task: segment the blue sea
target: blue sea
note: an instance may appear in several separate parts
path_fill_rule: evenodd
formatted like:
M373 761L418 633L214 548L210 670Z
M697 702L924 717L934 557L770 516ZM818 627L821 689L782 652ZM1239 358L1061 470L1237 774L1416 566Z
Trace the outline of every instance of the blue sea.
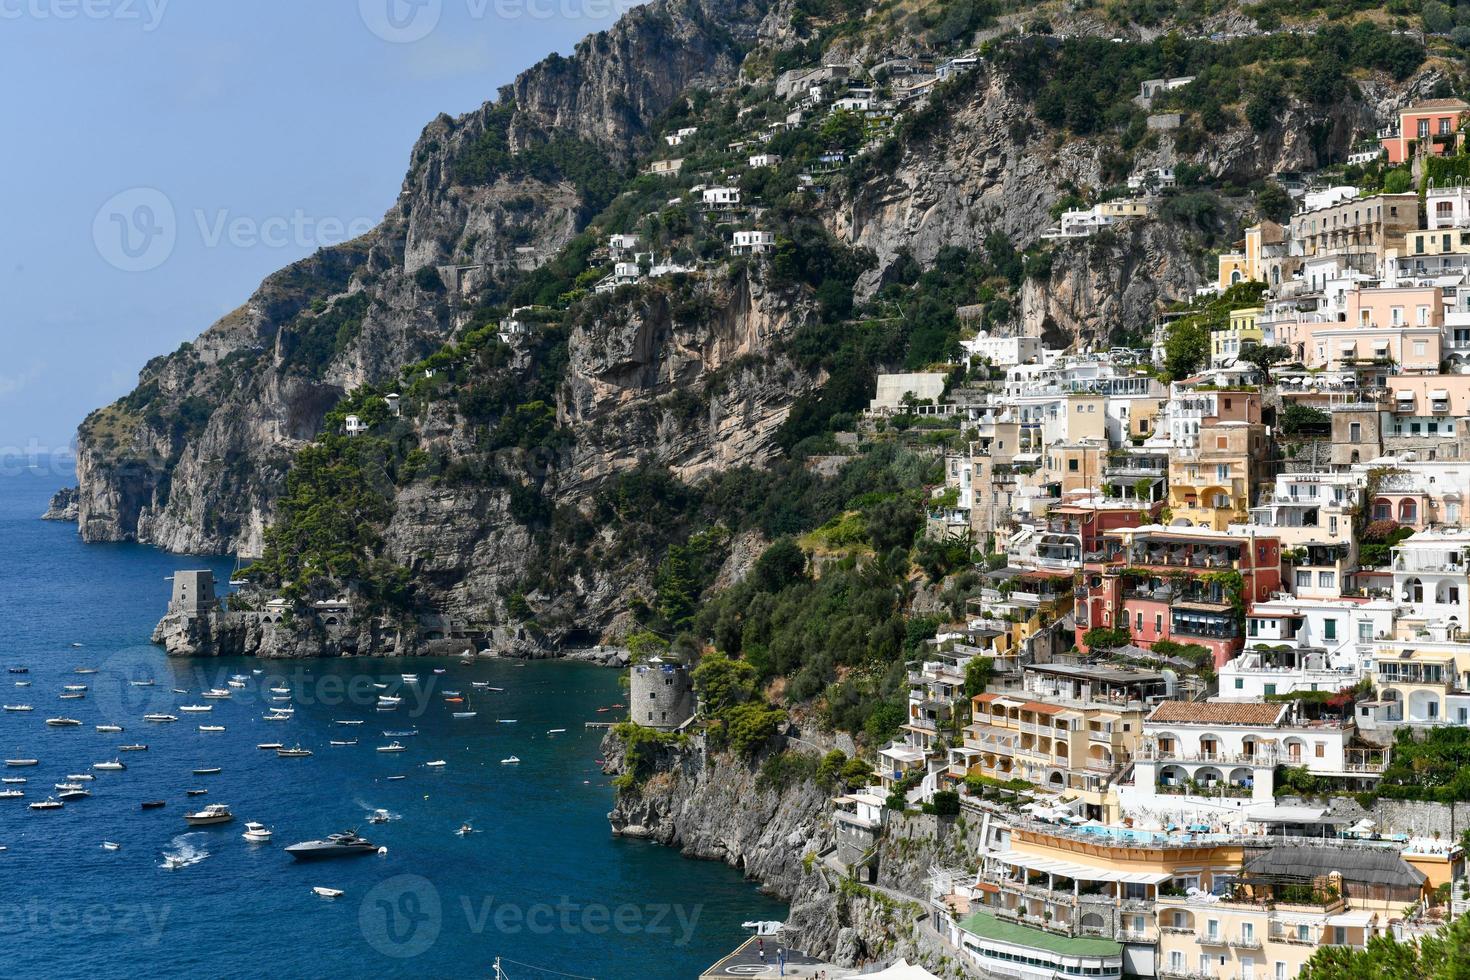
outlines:
M30 473L0 477L0 703L35 709L0 714L0 757L39 759L35 767L0 769L26 796L0 801L0 946L5 976L386 977L490 976L497 955L508 977L689 978L741 942L745 920L783 918L786 910L724 865L686 860L665 847L610 837L606 819L613 794L598 766L600 732L583 723L615 719L624 694L616 671L578 664L440 660L170 660L148 642L176 569L211 567L223 582L233 561L175 556L137 545L81 545L73 526L37 520L62 477ZM355 828L387 853L320 863L293 863L283 846ZM91 774L90 797L49 812L28 809L72 774ZM210 803L229 804L234 822L191 830L183 814ZM232 674L249 678L227 701L200 698L205 688L226 688ZM269 844L249 844L240 837L248 820L274 831ZM308 758L280 758L256 744L276 742L311 750ZM395 711L375 709L382 693L404 697ZM83 699L60 699L64 685L87 685ZM288 721L263 720L279 704L295 709ZM150 711L174 714L173 724L142 721ZM77 718L80 727L47 727L51 717ZM381 807L392 815L388 823L370 824L368 814ZM126 771L93 771L93 764L116 759ZM317 897L314 886L342 889L340 899ZM290 701L272 701L272 687L288 688ZM98 724L123 725L122 733L98 733ZM396 738L406 751L377 753ZM208 713L183 713L181 705L205 705ZM142 743L147 751L119 752L120 745ZM452 710L476 711L473 719L453 719ZM166 854L184 866L167 871Z

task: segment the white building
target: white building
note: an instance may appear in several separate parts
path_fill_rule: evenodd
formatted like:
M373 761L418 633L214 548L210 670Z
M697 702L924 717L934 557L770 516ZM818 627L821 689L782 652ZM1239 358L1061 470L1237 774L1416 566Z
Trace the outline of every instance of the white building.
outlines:
M753 168L770 167L777 166L780 162L781 158L779 154L762 153L750 156L748 162L749 167Z
M1470 227L1470 188L1461 184L1442 186L1429 186L1425 193L1425 209L1428 229L1461 228Z
M684 142L694 136L698 131L697 127L687 127L680 129L673 134L667 134L664 138L667 145L671 147L682 145Z
M738 187L720 186L704 188L701 192L702 203L709 207L722 207L738 205L741 200L741 193Z
M733 232L730 248L731 254L736 255L765 253L774 249L775 237L774 232L755 230L738 230Z
M1470 596L1467 589L1467 553L1470 549L1470 534L1423 531L1403 541L1391 551L1392 599L1400 605L1400 631L1424 631L1431 635L1454 637L1462 633L1470 621Z
M1363 661L1370 656L1375 641L1392 634L1396 606L1390 601L1349 597L1324 599L1280 598L1251 604L1246 621L1246 638L1243 652L1220 668L1219 685L1221 699L1241 700L1306 691L1337 691L1354 685L1363 677Z
M367 432L369 428L368 424L355 414L350 414L345 417L344 430L348 436L355 436Z
M982 331L976 337L961 342L961 346L969 356L982 358L994 367L1007 367L1040 361L1043 347L1040 337L992 337Z
M608 248L611 255L615 257L622 257L628 253L635 252L639 245L639 236L635 234L622 233L610 235L608 242Z

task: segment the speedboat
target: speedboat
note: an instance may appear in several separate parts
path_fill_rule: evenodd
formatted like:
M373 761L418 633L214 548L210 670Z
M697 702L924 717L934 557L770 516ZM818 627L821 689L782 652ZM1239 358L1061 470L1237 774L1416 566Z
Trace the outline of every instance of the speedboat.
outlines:
M378 690L385 690L390 686L385 683L374 683L373 687Z
M124 730L122 726L118 725L106 724L108 725L99 725L95 726L95 731L99 733L119 733Z
M5 777L0 779L0 784L11 784L15 785L28 783L27 777Z
M470 824L466 821L455 833L460 836L467 836L473 833L474 830Z
M149 747L145 744L136 744L124 745L119 747L120 752L125 752L147 751Z
M227 687L234 689L242 689L246 687L246 682L243 680L236 680L232 679L227 682Z
M174 870L183 868L188 866L189 862L181 856L177 855L171 855L165 854L164 859L163 868L169 870Z
M398 742L394 741L388 745L377 747L376 751L382 753L393 753L405 751L405 746Z
M201 692L201 697L208 699L228 699L232 697L231 691L227 689L212 688Z
M273 694L285 695L290 694L290 689L282 686L272 687L268 690Z
M200 788L201 789L192 789L186 790L186 796L191 797L195 797L205 795L207 795L208 791L209 790Z
M94 764L92 768L99 771L122 771L126 769L126 765L120 762L120 760L115 759L110 762L102 762Z
M98 669L94 667L84 667L80 666L73 669L75 674L94 674L98 673ZM80 647L83 645L79 643L73 643L72 647Z
M197 768L192 770L192 774L197 776L208 775L217 775L222 771L220 767L206 767L204 768Z
M143 720L150 722L164 723L171 722L176 722L179 718L170 714L157 713L153 714L148 714L143 716Z
M120 849L121 845L115 842L105 840L101 842L101 846L104 850L111 851L116 851Z
M564 733L568 730L564 728L555 728L547 730L547 734L557 734Z
M228 805L224 804L211 804L193 813L186 813L184 817L189 826L207 826L225 823L233 820L233 815Z
M406 775L392 775L385 777L389 781L397 781L406 779Z
M391 818L389 811L380 808L375 810L367 817L368 823L377 824L387 823Z
M364 724L362 720L336 720L334 724L346 726L355 726Z
M16 758L14 759L8 759L4 760L7 767L26 767L38 765L38 760L33 758Z
M47 726L60 727L74 727L82 725L79 720L61 717L51 718L46 720Z
M329 741L329 745L334 746L352 746L358 744L358 740L355 739L351 740L333 740Z
M160 800L156 800L152 801L145 801L141 803L141 809L147 810L150 809L157 809L166 806L166 801Z
M519 719L501 719L497 718L497 723L502 724L516 724Z
M391 705L395 706L401 704L403 699L397 696L379 695L379 705Z
M24 791L13 789L7 789L0 792L0 799L14 799L24 797Z
M417 729L409 730L384 730L383 735L390 738L403 737L411 737L419 735Z
M485 689L489 687L488 682L472 681L472 687L478 689Z
M276 750L277 756L281 758L289 758L308 757L312 755L312 751L301 748L298 743L295 747L289 749L283 748Z
M138 687L150 687L155 686L156 681L149 679L144 680L133 680L129 682L131 686Z
M433 673L437 675L441 675L447 672L445 668L434 668Z
M183 695L190 693L185 689L172 689L173 693Z
M59 699L72 700L85 698L85 692L67 692L59 695Z
M267 742L269 743L258 743L257 748L261 750L278 750L283 747L282 743Z
M416 674L407 673L401 675L401 680L406 683L417 683L419 679Z
M445 760L435 760L424 763L424 765L429 768L442 768L446 766Z
M198 713L209 712L213 710L213 705L181 705L179 709L181 712Z
M272 713L287 715L293 715L295 710L294 707L284 706L271 706L270 709Z
M29 808L33 810L54 810L62 808L65 805L60 801L49 797L44 801L40 801L29 804Z
M57 798L64 802L72 802L90 797L90 792L84 789L76 789L59 792Z
M344 894L343 890L322 886L313 886L312 890L314 894L321 897L334 899L340 897Z
M33 710L32 706L28 704L20 704L16 705L4 705L4 711L9 712L29 712Z
M513 755L513 756L500 760L501 764L505 765L512 764L519 764L521 760L517 757Z
M359 856L377 853L377 847L369 841L359 836L354 832L349 831L330 835L324 840L305 841L285 847L286 852L299 861L319 860L353 856Z
M13 666L7 668L8 673L15 674L26 674L29 672L29 668L24 666Z
M91 774L68 774L66 778L71 782L86 782L95 781L95 776Z
M291 720L291 715L272 711L273 712L263 716L263 720L270 721L284 721Z
M245 825L245 831L241 836L247 841L253 843L266 843L272 838L272 831L259 822L247 822Z
M452 717L456 719L467 719L477 717L477 712L473 711L461 711L459 712L453 712Z
M80 783L68 782L56 783L54 787L58 791L63 791L61 792L84 789Z
M88 689L86 684L75 684L73 685L63 685L62 690L68 692L84 692Z
M216 733L225 732L226 730L225 726L211 725L198 725L198 731L202 733Z
M31 686L31 681L16 681L14 686L19 687L27 687Z

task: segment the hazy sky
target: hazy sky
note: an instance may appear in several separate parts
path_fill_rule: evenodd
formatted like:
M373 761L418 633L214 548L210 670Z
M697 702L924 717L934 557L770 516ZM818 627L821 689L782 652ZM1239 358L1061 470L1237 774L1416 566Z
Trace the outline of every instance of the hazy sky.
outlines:
M90 410L128 392L148 358L172 350L246 299L266 273L375 223L396 198L415 137L438 112L462 113L493 97L499 86L552 50L568 52L579 37L610 24L627 0L0 0L0 332L0 463L31 446L46 452L71 443L77 422Z

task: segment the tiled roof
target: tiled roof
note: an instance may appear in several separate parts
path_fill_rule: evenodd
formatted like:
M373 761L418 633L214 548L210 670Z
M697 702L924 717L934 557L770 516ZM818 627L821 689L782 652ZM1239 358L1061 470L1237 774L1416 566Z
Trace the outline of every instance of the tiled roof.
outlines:
M1443 98L1426 100L1400 110L1401 113L1408 113L1449 109L1466 109L1470 107L1465 101L1455 98Z
M1287 709L1285 704L1263 703L1199 702L1166 701L1159 704L1145 720L1149 722L1199 724L1230 724L1264 726L1274 725Z

